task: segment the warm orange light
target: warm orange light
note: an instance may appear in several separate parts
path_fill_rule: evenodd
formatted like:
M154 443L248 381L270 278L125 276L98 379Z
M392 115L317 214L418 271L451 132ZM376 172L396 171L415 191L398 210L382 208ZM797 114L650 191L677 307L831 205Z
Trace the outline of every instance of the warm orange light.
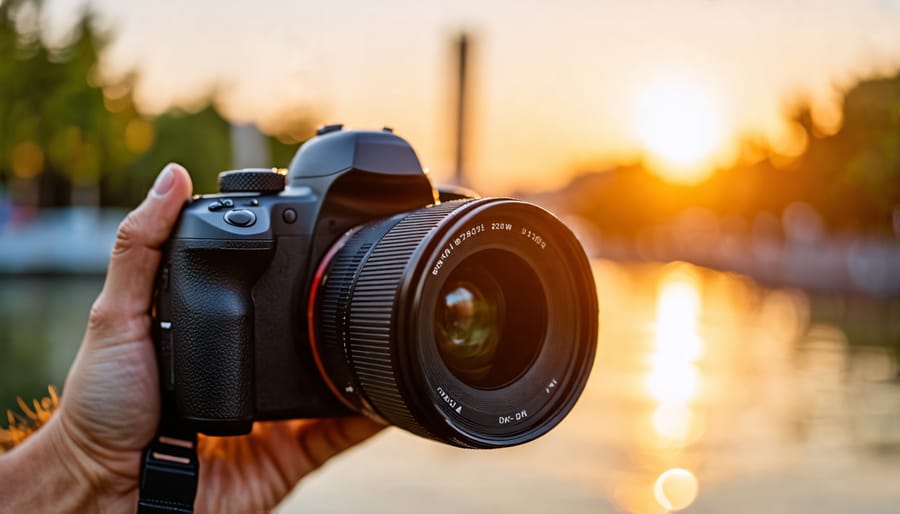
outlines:
M652 420L653 428L659 436L671 441L683 441L689 439L691 432L693 417L692 409L688 406L683 404L672 403L670 404L662 404L655 410L652 416Z
M700 297L693 275L677 270L666 278L661 285L657 301L657 314L655 339L657 354L666 357L671 356L682 362L689 362L697 359L704 352L703 343L697 332L700 309Z
M11 166L14 173L17 177L25 179L33 178L43 171L45 161L44 157L44 153L40 146L30 141L26 141L16 146L11 153Z
M654 352L649 356L650 372L647 378L647 386L654 399L660 404L687 403L695 394L699 375L695 362L704 354L705 346L698 333L698 322L701 305L698 289L694 276L685 269L675 268L661 283L657 301L657 314Z
M661 506L669 510L681 510L686 508L694 502L697 496L699 489L698 481L694 474L685 469L673 468L662 473L657 479L654 486L654 495Z
M638 93L635 106L635 121L638 134L648 153L650 169L667 180L678 183L694 183L704 180L713 170L712 157L723 141L723 129L720 111L712 95L697 84L672 79L659 81L649 84Z
M127 148L133 153L138 154L145 152L153 143L155 139L155 130L153 125L147 120L140 118L135 118L127 124L124 135Z
M696 418L691 406L699 394L701 375L697 364L706 351L705 343L698 333L699 318L702 306L697 279L691 267L677 263L661 281L657 301L655 336L655 347L648 360L649 370L645 384L650 395L657 405L651 420L655 435L666 445L683 446L693 441L702 431L700 420Z
M673 357L666 357L657 353L651 357L652 370L647 379L647 386L654 399L661 404L671 404L675 403L682 404L688 403L697 391L698 370L692 363L679 360Z

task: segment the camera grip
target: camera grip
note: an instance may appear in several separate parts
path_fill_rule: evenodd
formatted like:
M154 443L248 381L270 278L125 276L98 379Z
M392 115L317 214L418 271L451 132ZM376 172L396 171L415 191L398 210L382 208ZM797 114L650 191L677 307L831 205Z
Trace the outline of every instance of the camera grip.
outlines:
M179 417L191 422L198 431L209 434L231 434L249 432L254 415L254 313L252 289L271 257L273 246L272 241L225 240L173 240L168 265L169 337L171 341L171 376L174 387L174 404Z

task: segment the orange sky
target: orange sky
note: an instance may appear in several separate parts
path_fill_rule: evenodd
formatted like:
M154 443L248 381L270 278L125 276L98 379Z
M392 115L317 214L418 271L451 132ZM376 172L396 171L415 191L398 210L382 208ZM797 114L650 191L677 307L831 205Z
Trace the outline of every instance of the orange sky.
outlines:
M225 112L236 120L256 121L276 115L285 106L303 104L322 122L339 121L358 128L391 126L415 145L425 166L440 180L448 178L452 165L451 125L451 38L463 27L474 35L471 153L468 163L474 186L489 194L562 185L577 171L637 156L649 144L640 127L641 98L652 83L664 93L686 89L699 95L712 124L703 125L712 134L703 162L726 161L732 156L736 133L762 133L785 151L791 151L781 113L786 102L803 94L813 98L821 121L836 128L835 108L840 92L857 77L894 72L900 65L900 1L872 0L846 1L682 0L530 2L516 1L310 1L278 0L258 1L94 0L89 2L116 34L103 66L108 75L133 67L142 74L137 96L144 109L155 113L174 104L185 104L217 86ZM59 30L85 0L48 0L51 25ZM699 118L687 112L673 115Z

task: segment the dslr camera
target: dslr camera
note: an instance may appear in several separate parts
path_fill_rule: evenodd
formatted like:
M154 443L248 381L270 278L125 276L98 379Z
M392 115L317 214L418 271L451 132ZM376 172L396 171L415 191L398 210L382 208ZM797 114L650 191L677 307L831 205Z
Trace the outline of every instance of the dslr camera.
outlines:
M353 131L334 125L324 127L301 147L287 169L242 169L219 174L219 193L195 196L186 204L166 248L158 274L153 315L164 411L195 431L212 435L248 434L254 421L341 416L358 413L444 443L469 448L507 447L535 439L559 423L575 404L592 367L597 337L597 299L589 261L574 234L553 215L533 204L506 198L488 198L433 188L410 144L390 131Z

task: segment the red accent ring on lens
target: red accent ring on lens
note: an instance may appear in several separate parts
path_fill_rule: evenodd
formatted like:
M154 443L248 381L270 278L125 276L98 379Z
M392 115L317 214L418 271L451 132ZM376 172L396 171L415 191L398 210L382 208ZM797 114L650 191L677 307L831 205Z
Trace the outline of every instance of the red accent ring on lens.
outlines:
M314 319L315 317L317 295L322 282L326 276L327 269L335 256L343 247L347 241L358 229L351 229L338 239L325 254L320 263L313 278L309 293L307 315L308 337L315 364L326 385L337 398L346 406L352 410L356 411L357 407L350 403L331 380L326 372L318 349Z

